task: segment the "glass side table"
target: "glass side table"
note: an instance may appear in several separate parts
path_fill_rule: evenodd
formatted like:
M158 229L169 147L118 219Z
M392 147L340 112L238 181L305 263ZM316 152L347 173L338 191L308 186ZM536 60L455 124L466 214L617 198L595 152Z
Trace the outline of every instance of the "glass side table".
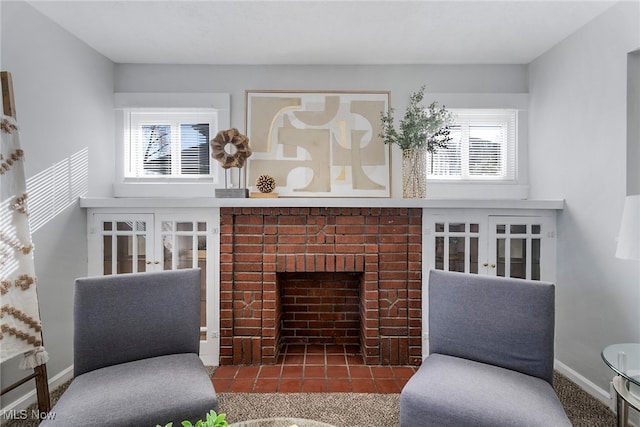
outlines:
M604 362L617 374L613 381L614 388L617 394L616 398L617 420L618 427L628 427L628 406L640 411L640 343L624 343L610 345L604 349L601 356Z

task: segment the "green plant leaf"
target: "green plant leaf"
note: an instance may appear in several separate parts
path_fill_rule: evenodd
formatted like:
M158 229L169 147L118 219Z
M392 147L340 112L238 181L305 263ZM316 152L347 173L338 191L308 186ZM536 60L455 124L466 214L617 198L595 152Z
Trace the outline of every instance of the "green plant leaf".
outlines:
M379 136L385 144L397 144L403 151L415 148L426 148L427 152L434 153L438 148L447 148L447 143L451 140L449 126L453 121L453 115L443 106L438 108L437 102L433 102L426 108L420 104L424 98L425 84L418 91L411 94L409 104L404 116L399 123L399 131L395 128L393 115L396 111L391 107L387 113L381 113L381 126L382 130Z
M228 426L228 422L226 420L226 415L225 413L221 413L216 417L215 422L213 425L213 427L226 427Z

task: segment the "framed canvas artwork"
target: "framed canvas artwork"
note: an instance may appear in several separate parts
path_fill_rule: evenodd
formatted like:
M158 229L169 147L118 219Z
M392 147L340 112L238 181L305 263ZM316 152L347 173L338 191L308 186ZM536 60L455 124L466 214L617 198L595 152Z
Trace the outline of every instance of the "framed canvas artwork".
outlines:
M390 104L390 92L274 91L251 90L246 92L246 132L253 155L247 161L247 185L252 186L261 175L269 175L275 179L276 191L280 196L295 197L390 197L390 147L386 146L378 135L381 131L381 112L387 112Z

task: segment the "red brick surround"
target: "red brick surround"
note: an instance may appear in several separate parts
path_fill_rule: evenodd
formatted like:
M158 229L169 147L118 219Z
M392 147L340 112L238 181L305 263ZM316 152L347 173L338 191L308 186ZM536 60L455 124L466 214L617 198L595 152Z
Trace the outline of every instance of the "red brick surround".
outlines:
M422 208L237 208L223 207L221 211L221 231L220 265L221 273L220 317L221 335L220 364L268 364L276 362L281 342L283 316L281 290L278 279L279 273L359 273L360 321L360 347L366 363L391 365L418 364L421 357L421 280Z

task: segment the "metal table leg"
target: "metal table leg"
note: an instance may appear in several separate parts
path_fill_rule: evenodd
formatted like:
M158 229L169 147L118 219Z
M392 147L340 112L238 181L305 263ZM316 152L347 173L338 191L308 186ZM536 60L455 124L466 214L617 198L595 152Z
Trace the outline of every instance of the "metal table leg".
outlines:
M629 392L629 388L628 380L621 376L617 376L613 378L613 383L616 394L617 423L618 427L628 427L628 408L630 406L637 410L640 410L640 400Z

